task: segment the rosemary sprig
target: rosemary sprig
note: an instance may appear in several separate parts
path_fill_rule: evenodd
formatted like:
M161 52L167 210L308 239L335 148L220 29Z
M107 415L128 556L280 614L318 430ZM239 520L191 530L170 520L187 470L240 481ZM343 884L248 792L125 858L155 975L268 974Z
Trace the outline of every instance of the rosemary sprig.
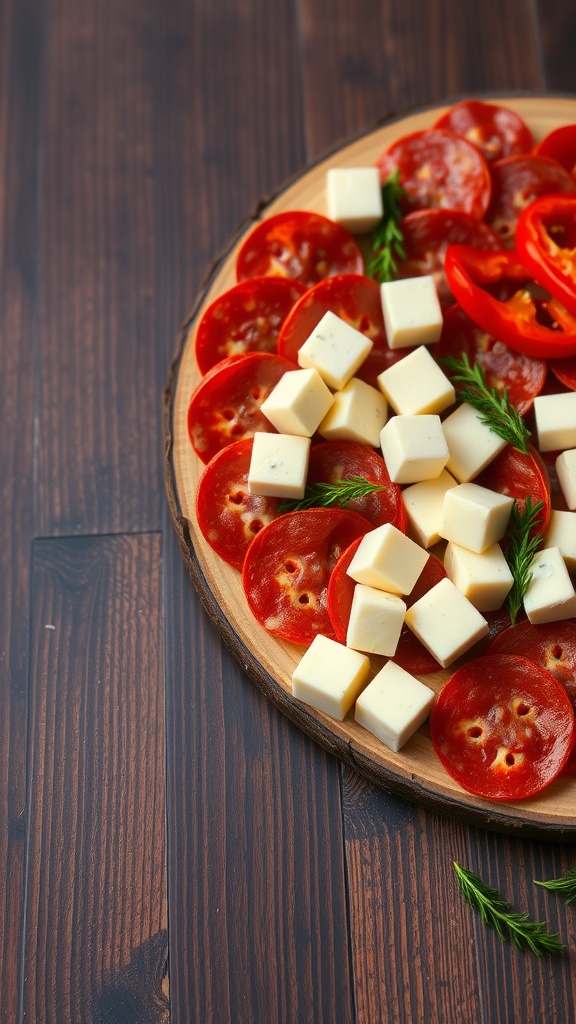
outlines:
M521 415L510 401L507 390L500 391L487 385L482 367L477 363L471 365L467 355L463 353L460 360L450 356L442 360L452 372L452 378L455 385L461 384L456 389L458 399L471 405L480 413L481 419L492 431L505 440L522 453L528 453L528 441L531 435Z
M542 542L542 533L538 528L544 503L540 500L533 505L529 495L521 512L516 500L512 508L507 533L508 543L505 554L514 582L506 601L512 624L516 622L517 616L522 606L523 600L532 578L531 566L534 556Z
M382 489L382 485L373 483L360 476L353 476L348 479L336 481L332 483L324 482L308 485L303 498L290 500L282 503L279 508L280 512L298 511L314 507L345 507L353 500L362 498L375 491Z
M535 884L556 892L564 898L567 904L571 904L576 902L576 867L566 871L564 875L560 878L549 880L548 881L534 880Z
M483 924L494 929L501 939L510 941L520 949L530 951L538 956L549 954L560 955L564 948L557 933L549 932L545 923L531 920L528 914L516 911L510 903L503 899L499 892L482 881L477 875L454 862L454 867L462 893L471 907L479 913Z
M389 281L393 279L398 269L397 259L404 260L406 255L403 243L404 239L400 224L403 215L401 205L406 193L399 181L399 171L397 167L384 183L382 187L383 215L373 231L371 241L374 254L367 267L367 274L380 282Z

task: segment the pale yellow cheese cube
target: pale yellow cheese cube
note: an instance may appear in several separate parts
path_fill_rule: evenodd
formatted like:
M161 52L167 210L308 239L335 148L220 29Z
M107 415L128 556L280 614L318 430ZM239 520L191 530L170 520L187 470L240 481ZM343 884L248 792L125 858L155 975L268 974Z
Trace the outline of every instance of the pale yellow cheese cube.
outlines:
M346 640L347 646L363 652L387 656L394 656L403 625L406 608L405 602L397 595L358 583L354 589Z
M435 695L433 690L392 661L388 661L363 691L357 699L354 714L355 721L374 735L394 751L400 750L426 720L430 712Z
M553 451L572 448L576 447L576 392L571 391L566 393L559 394L539 395L535 397L533 406L539 451Z
M576 448L572 448L559 454L555 461L556 474L565 500L569 510L576 510Z
M334 400L332 393L315 369L300 369L284 373L261 406L261 411L280 433L311 437L330 408Z
M479 413L468 403L463 403L443 420L443 428L449 451L446 467L459 482L467 482L473 479L505 448L506 442L481 421Z
M549 527L544 540L543 547L547 548L558 547L570 574L576 572L576 511L553 510L551 512Z
M298 351L298 363L302 368L315 368L327 385L334 390L341 389L360 367L373 347L372 341L345 321L329 310L324 315L316 327Z
M393 594L408 595L412 591L430 555L408 537L391 524L386 523L364 535L346 571L355 581Z
M329 218L341 224L353 233L360 234L372 231L383 215L383 202L379 171L376 166L369 167L329 168L326 178L326 193L327 211Z
M472 551L480 553L500 541L505 534L514 502L513 498L472 482L460 484L448 490L445 495L441 522L439 532L441 537L467 548Z
M403 415L439 414L455 402L455 390L453 385L425 346L420 346L379 374L377 381L379 387L396 413Z
M488 632L488 623L482 615L447 577L433 587L406 611L405 622L415 635L442 667L447 667L468 650Z
M449 541L446 547L444 557L444 566L449 578L463 595L481 612L494 611L501 608L513 584L513 577L505 557L499 544L495 544L480 554Z
M524 608L529 621L534 624L538 624L562 620L576 616L576 594L566 566L559 549L548 547L537 552L532 561L530 568L532 578L524 597Z
M439 530L441 522L446 491L453 487L457 486L457 481L444 469L437 478L418 482L404 488L402 492L402 499L407 513L410 535L423 547L427 549L439 542L440 538Z
M383 394L359 378L352 377L343 388L334 394L332 404L318 428L318 432L325 438L330 440L337 439L349 440L375 447L379 446L380 432L387 419L388 408L386 400Z
M424 275L417 277L388 281L381 284L381 301L388 345L393 349L433 344L439 340L443 322L442 312L433 275Z
M305 490L311 441L309 437L261 432L255 432L248 476L248 491L252 494L290 499L303 497Z
M295 698L340 721L344 719L366 682L371 667L367 656L355 650L350 649L319 633L314 639L294 670L292 676L292 693Z
M391 480L400 485L438 477L447 464L449 452L439 415L405 416L396 415L390 418L380 433L380 444Z

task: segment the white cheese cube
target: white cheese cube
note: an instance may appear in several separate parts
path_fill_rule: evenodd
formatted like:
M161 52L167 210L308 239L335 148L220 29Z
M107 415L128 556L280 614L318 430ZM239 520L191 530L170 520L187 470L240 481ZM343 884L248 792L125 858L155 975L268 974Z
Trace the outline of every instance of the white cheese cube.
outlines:
M378 738L394 751L399 751L428 717L435 697L434 691L390 660L383 667L360 695L356 702L354 720Z
M260 432L255 432L248 476L248 490L250 494L284 498L302 498L305 490L311 441L308 437Z
M449 451L449 457L446 467L459 482L468 482L480 473L506 446L506 442L481 421L479 413L468 403L463 403L443 420L443 428Z
M407 625L426 648L442 667L447 667L470 648L488 632L488 622L472 604L447 577L433 587L407 610L405 620Z
M443 470L437 478L418 482L403 489L402 497L408 518L410 535L423 547L427 549L439 542L440 538L439 530L442 518L444 499L447 490L457 485L457 481L449 474L447 470Z
M379 387L397 414L406 415L439 414L455 402L455 390L453 385L425 346L420 346L379 374L377 381Z
M340 439L349 440L375 447L379 446L380 432L387 419L388 408L384 394L358 378L352 377L343 388L334 394L332 405L317 429L325 439Z
M445 548L444 564L448 577L465 597L481 612L494 611L501 608L513 584L513 577L500 545L496 544L488 548L482 553L475 553L450 541Z
M549 526L544 540L543 547L548 548L558 547L570 574L576 572L576 511L565 511L552 509Z
M346 571L356 582L394 594L408 595L412 591L430 555L417 544L388 522L364 535Z
M427 275L381 283L381 298L387 341L390 348L394 349L432 344L439 340L442 328L443 318L433 275Z
M576 616L576 593L559 548L546 548L537 552L530 566L532 578L524 597L524 609L531 624L538 624L567 619Z
M380 445L392 481L401 484L405 484L438 477L445 467L449 457L449 453L439 416L435 415L424 415L420 416L392 416L380 432Z
M403 625L406 605L399 596L361 584L357 584L354 591L346 639L347 646L356 650L384 656L394 656Z
M567 393L543 395L536 396L533 407L539 448L542 452L576 448L576 392L571 391Z
M333 402L333 394L315 369L301 369L285 372L276 385L261 405L261 411L280 433L311 437L330 408Z
M366 681L371 666L367 656L359 652L348 648L325 636L318 634L314 639L296 667L292 675L292 693L297 699L338 720L343 720L355 701Z
M445 495L440 530L440 536L474 552L481 553L502 539L506 531L510 515L514 502L513 498L474 483L462 483L448 490Z
M370 167L344 168L332 168L328 170L326 178L326 197L328 217L347 228L351 233L360 234L372 231L383 215L383 202L379 171L376 166Z
M298 363L302 368L315 368L327 385L335 390L341 389L360 367L373 347L372 341L345 321L329 310L324 315L314 330L300 348L298 354Z
M576 510L576 447L563 452L556 458L555 465L557 477L565 500L569 510Z

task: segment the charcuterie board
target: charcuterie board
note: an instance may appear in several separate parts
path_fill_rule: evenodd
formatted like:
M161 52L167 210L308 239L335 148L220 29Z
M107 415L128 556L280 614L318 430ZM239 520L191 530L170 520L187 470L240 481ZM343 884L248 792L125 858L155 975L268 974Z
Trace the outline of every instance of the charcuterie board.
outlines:
M195 494L203 467L188 439L187 414L190 397L200 378L194 355L194 332L206 306L235 283L236 252L256 221L281 211L301 209L326 214L325 181L328 167L372 165L392 141L410 132L431 126L444 107L423 109L400 118L390 118L376 128L339 147L287 184L248 218L214 264L190 314L182 326L165 398L166 481L169 503L186 562L203 603L223 639L246 672L270 700L300 728L334 755L386 790L469 823L512 833L570 840L576 839L576 777L562 776L537 797L512 803L488 802L465 792L450 778L434 754L425 724L397 754L353 721L351 712L341 723L296 700L291 694L291 675L304 649L275 639L258 624L247 607L238 570L223 562L204 541L195 517ZM491 99L517 111L531 127L536 141L557 126L576 122L576 99L550 96L512 96ZM448 673L440 670L421 678L438 692Z

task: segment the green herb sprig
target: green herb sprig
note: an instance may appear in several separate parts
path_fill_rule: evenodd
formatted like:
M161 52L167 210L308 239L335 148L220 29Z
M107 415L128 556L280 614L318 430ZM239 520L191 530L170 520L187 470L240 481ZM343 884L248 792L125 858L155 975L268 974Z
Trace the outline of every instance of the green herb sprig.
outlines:
M345 507L353 500L362 498L374 492L382 489L382 485L373 483L360 476L353 476L348 479L336 481L332 483L322 482L306 486L304 498L291 500L281 503L279 512L299 511L313 507Z
M398 167L382 185L383 214L372 234L371 241L374 254L367 267L367 274L381 283L392 280L398 271L398 265L397 260L402 260L406 257L403 234L400 225L403 216L402 203L406 194L404 188L400 184Z
M576 902L576 867L566 871L562 878L552 879L547 881L539 880L534 880L535 884L556 892L563 897L567 904L572 904Z
M462 893L471 907L480 914L483 924L494 929L500 938L512 942L517 948L530 951L539 957L545 954L560 955L565 947L561 942L557 933L551 933L544 922L534 921L527 914L516 911L510 903L503 899L498 890L489 886L475 874L454 862L454 867Z
M521 512L516 500L512 508L507 533L508 543L504 553L514 581L506 601L512 624L516 622L517 616L522 606L523 600L532 578L531 564L536 553L542 542L543 534L538 528L541 523L541 515L544 505L541 500L533 504L529 495Z
M531 435L521 415L511 402L506 389L500 391L487 385L482 367L477 363L471 365L467 355L463 353L461 358L448 357L442 361L452 372L452 378L455 385L458 400L472 405L480 414L481 420L495 433L522 453L528 453L528 442Z

